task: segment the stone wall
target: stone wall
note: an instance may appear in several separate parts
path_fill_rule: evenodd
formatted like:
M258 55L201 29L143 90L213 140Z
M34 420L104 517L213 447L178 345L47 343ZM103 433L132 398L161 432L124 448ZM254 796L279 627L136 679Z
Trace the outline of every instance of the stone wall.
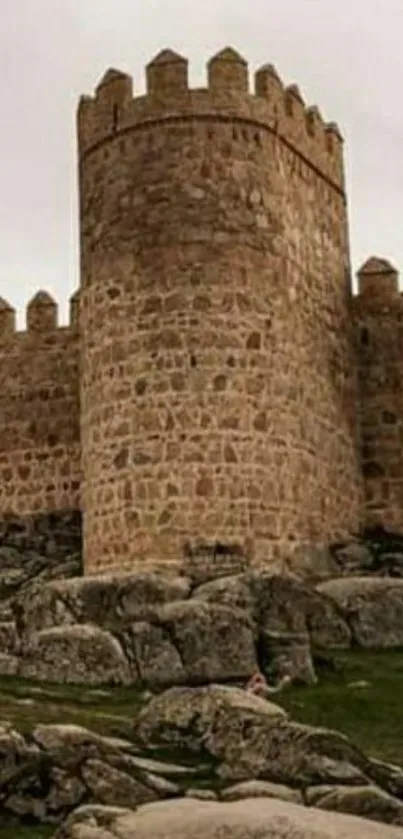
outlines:
M5 301L0 302L0 515L11 513L21 516L28 514L55 510L79 508L80 490L79 398L78 341L77 323L74 319L75 301L72 302L72 322L69 327L57 328L57 306L45 292L39 292L27 308L27 329L23 332L15 332L15 313Z
M365 524L381 524L385 527L401 532L403 528L403 298L398 289L398 276L396 270L387 261L372 257L359 272L359 294L354 301L354 306L360 379L360 400L358 404L360 413L362 456L362 462L365 485Z
M345 539L361 527L379 523L403 531L403 305L394 268L383 260L370 259L359 273L359 296L352 299L342 141L336 125L325 123L316 108L306 106L296 85L285 87L271 65L257 70L251 94L247 64L233 49L226 49L208 62L206 88L189 90L187 61L166 49L147 66L147 94L132 98L132 78L115 70L107 71L93 97L81 98L78 115L81 251L80 307L77 295L72 298L70 326L59 328L55 302L42 291L28 305L26 331L16 332L14 309L0 299L0 516L83 509L85 573L191 564L195 574L207 574L212 552L213 563L269 564L289 554L296 543L318 544Z
M147 67L147 96L132 100L131 78L109 70L93 98L82 98L78 116L80 162L82 402L84 545L86 573L161 559L174 563L182 558L184 546L202 541L237 546L251 562L267 562L300 539L317 541L340 538L358 527L361 499L356 403L357 399L351 330L348 245L341 141L335 126L326 126L316 108L306 108L296 87L285 89L271 67L261 69L255 76L255 95L250 95L247 65L233 50L225 50L208 63L208 88L190 92L187 85L187 61L166 50Z

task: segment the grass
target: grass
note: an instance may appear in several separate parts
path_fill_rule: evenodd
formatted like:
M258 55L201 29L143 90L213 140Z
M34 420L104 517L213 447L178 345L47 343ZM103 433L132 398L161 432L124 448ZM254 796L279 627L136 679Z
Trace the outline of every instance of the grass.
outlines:
M2 827L0 824L0 835L1 839L50 839L54 836L55 830L55 826L42 826L34 825L36 826L27 825L23 826L11 823Z
M38 724L66 723L80 725L104 735L126 737L133 737L132 722L144 702L143 693L136 688L107 686L101 690L71 685L58 685L47 683L39 683L14 677L0 676L0 720L9 720L21 733L28 733Z
M403 717L402 708L403 686L403 651L374 651L351 650L336 655L335 660L337 668L335 672L327 672L322 675L318 686L304 687L294 687L282 693L279 702L296 720L304 723L336 729L344 733L369 756L403 766ZM353 684L361 682L369 683L367 687Z
M278 701L296 721L335 729L344 733L369 756L403 765L403 715L402 711L403 683L403 651L366 652L361 650L351 650L333 655L334 668L324 668L320 674L319 684L311 687L293 686L279 695ZM41 684L12 677L0 677L0 720L9 720L19 730L27 734L37 723L72 723L84 726L105 735L126 737L133 740L135 718L144 701L143 693L134 687L106 687L101 691L74 686ZM54 835L54 827L20 826L15 825L0 826L0 839L47 839ZM176 756L165 750L154 757L172 759ZM26 699L32 700L34 704L25 704ZM366 686L353 685L366 682Z

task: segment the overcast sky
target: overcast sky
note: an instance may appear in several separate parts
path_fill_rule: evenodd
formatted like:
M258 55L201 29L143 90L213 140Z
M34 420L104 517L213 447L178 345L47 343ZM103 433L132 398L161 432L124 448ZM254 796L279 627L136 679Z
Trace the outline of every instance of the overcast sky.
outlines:
M168 46L189 57L191 83L204 84L206 59L227 44L236 47L249 62L252 71L265 62L273 62L286 85L297 81L308 103L317 104L328 121L338 121L345 139L352 256L354 271L371 252L390 259L403 268L403 113L401 84L403 76L403 0L235 0L68 0L13 0L10 6L1 0L2 20L0 35L1 135L0 178L0 291L21 313L30 297L40 286L50 290L60 302L62 323L66 318L67 298L78 286L78 252L75 123L76 102L81 93L90 93L107 67L114 66L133 74L138 92L144 91L144 65L162 48Z

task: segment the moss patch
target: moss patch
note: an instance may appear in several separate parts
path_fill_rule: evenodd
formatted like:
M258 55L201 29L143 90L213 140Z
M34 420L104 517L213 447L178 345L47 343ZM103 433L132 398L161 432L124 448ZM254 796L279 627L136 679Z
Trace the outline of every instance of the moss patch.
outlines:
M20 825L10 822L9 824L3 825L0 824L0 839L49 839L54 836L55 830L55 826L24 825Z
M278 698L279 703L298 721L316 726L323 726L341 731L369 756L403 765L403 718L402 707L403 685L403 651L372 651L352 650L334 655L335 670L327 669L322 673L317 669L320 680L318 686L302 687L292 687L280 694Z

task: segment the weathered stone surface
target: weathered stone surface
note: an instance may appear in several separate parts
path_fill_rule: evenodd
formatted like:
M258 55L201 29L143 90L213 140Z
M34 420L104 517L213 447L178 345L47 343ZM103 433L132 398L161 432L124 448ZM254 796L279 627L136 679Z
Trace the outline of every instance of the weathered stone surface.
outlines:
M198 586L192 591L192 598L222 605L230 608L241 609L245 611L253 618L255 617L256 603L256 598L253 593L251 588L249 575L244 574L229 576L214 580L208 582Z
M156 695L133 722L135 740L105 737L76 725L38 725L26 739L7 725L0 729L0 807L5 816L26 816L37 821L59 823L75 808L84 803L111 806L136 808L145 803L182 795L189 799L255 800L269 797L362 815L389 823L402 824L403 792L399 787L400 768L368 759L343 736L333 731L294 723L280 707L236 688L212 685L201 688L177 687ZM154 757L156 748L159 754L182 753L183 764L175 764ZM391 787L392 782L398 783L394 794Z
M116 752L116 746L107 739L79 725L67 724L42 724L35 727L32 733L34 743L54 759L59 761L62 766L80 763L86 757L101 757Z
M315 589L292 577L258 571L250 572L209 582L191 591L189 581L173 575L145 574L105 575L99 578L78 578L54 581L36 587L12 603L16 621L0 621L0 673L19 673L33 678L69 681L98 685L110 681L117 683L142 682L146 685L198 684L226 680L246 680L257 666L276 682L286 676L292 681L316 682L312 654L319 655L327 650L349 647L352 641L364 647L403 646L403 580L375 577L361 578L344 577L319 583Z
M190 798L207 801L213 801L218 800L218 795L211 790L200 788L189 788L185 793L185 797Z
M179 652L175 645L169 632L163 627L150 624L143 621L134 623L123 632L116 635L121 643L132 670L138 680L157 687L181 683L186 680L186 671Z
M290 549L284 559L283 568L285 572L294 576L307 584L314 584L320 581L339 576L342 572L338 561L338 557L334 556L328 547L315 545L308 543L297 544L294 550Z
M248 569L250 563L242 550L237 546L214 544L212 546L200 544L195 546L186 546L185 551L185 556L182 567L184 575L189 578L193 585L199 585L210 581L240 574Z
M3 722L0 726L0 784L4 784L14 773L22 763L27 763L38 756L38 749L33 745L28 745L23 736L13 729L11 725L4 725Z
M128 684L136 680L136 675L132 672L118 640L109 633L97 627L82 624L58 626L36 633L31 637L29 646L20 661L19 672L23 677L56 682L95 685L110 683L119 684Z
M13 655L18 652L18 637L15 624L12 620L7 622L0 622L0 651L2 654Z
M316 681L311 654L311 644L317 647L344 647L350 644L350 631L337 606L327 596L318 596L317 592L293 578L265 573L250 574L250 583L255 602L255 612L262 643L261 650L265 663L278 678L286 674L292 678L308 683Z
M0 652L0 675L17 675L20 667L20 661L19 657L10 655Z
M320 593L332 598L344 615L352 632L354 640L358 645L364 648L378 648L399 647L403 646L403 580L372 577L353 577L324 582L318 585L317 589Z
M135 809L138 805L157 800L161 796L149 787L127 774L102 761L95 759L85 761L81 769L81 775L86 787L92 798L101 804L115 806L129 807Z
M30 816L42 822L58 822L84 800L107 804L113 801L127 807L135 807L142 803L179 795L178 786L166 779L163 772L165 764L144 760L143 765L124 750L105 738L79 726L69 725L39 725L28 742L10 727L0 729L0 807L2 815ZM167 765L167 774L173 768Z
M256 655L253 628L246 614L242 611L201 601L194 600L186 602L171 603L160 609L158 616L159 623L171 636L182 662L186 681L190 683L220 681L237 678L247 678L256 667Z
M158 743L173 744L193 750L198 750L206 741L206 737L216 737L219 743L225 736L225 731L230 735L234 725L234 738L241 737L243 725L246 720L252 728L266 723L272 725L286 717L285 711L277 705L246 693L240 689L216 685L199 688L175 687L152 699L142 711L136 724L136 732L144 743ZM228 748L232 747L229 741Z
M302 804L303 800L301 791L284 785L267 781L250 780L230 786L222 791L220 797L224 801L235 801L244 799L261 798L275 798L286 801Z
M225 779L241 780L262 778L293 786L329 783L361 784L366 782L367 759L342 735L326 729L317 729L289 721L281 708L269 702L252 697L236 689L211 685L206 688L179 688L170 690L152 700L140 714L137 732L144 742L163 743L192 749L203 748L221 763L218 774Z
M211 582L197 588L193 594L193 598L243 609L253 621L256 635L259 639L259 650L262 666L267 667L277 679L286 674L292 679L311 683L316 680L311 655L311 644L316 648L337 648L348 647L351 642L351 632L339 609L332 599L323 595L294 578L271 574L266 572L252 572Z
M155 608L171 601L187 598L190 588L189 583L185 578L165 576L158 576L154 574L125 574L105 575L94 578L76 578L65 580L57 580L44 586L32 596L22 602L25 626L31 631L38 631L56 626L81 623L94 624L105 627L116 627L129 622L144 620L155 614Z
M327 839L403 839L403 830L399 827L380 825L365 819L337 813L330 814L314 808L306 808L294 803L267 798L253 799L235 802L221 802L199 801L185 798L170 802L161 802L143 806L135 812L90 807L80 808L55 835L57 839L145 839L219 839L225 835L240 839Z
M349 575L350 576L362 576L367 573L371 573L374 569L374 557L368 545L358 541L348 543L333 550L333 556L339 573L333 573L333 577Z
M56 578L73 576L81 573L81 517L79 513L70 512L56 514L19 517L10 515L0 519L0 624L15 621L21 630L21 613L20 602L32 596L33 592L40 590L47 581ZM0 637L0 650L5 651L2 646L5 637Z
M360 816L387 824L403 825L403 803L375 786L369 785L362 787L350 787L342 786L331 788L323 788L319 787L306 790L306 800L308 804L322 809Z

